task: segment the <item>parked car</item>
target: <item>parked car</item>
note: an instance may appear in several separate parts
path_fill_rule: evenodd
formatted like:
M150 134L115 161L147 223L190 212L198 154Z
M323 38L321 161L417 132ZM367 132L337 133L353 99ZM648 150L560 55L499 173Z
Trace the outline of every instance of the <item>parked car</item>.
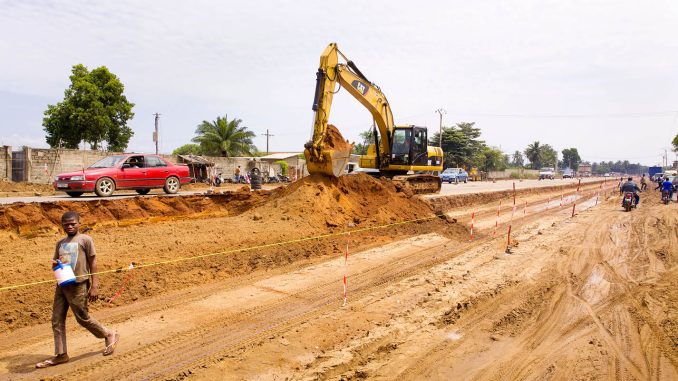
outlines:
M115 190L124 189L132 189L142 195L149 193L151 189L161 188L168 194L176 194L182 184L190 183L189 168L185 165L174 165L158 155L136 154L111 155L98 161L89 167L79 171L59 174L55 177L53 185L55 190L64 192L72 197L78 197L87 192L93 192L102 197L111 196Z
M553 168L547 167L545 167L540 169L539 174L539 180L548 179L554 180L555 178L555 173Z
M442 182L446 182L450 183L455 182L455 183L462 182L467 183L468 179L468 173L464 169L460 168L447 168L442 172L440 176Z

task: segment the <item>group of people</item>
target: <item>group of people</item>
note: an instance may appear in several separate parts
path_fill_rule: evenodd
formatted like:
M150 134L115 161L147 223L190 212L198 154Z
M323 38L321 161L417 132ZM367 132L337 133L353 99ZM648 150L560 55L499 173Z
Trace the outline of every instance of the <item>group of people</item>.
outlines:
M638 193L645 191L648 186L648 180L644 173L640 180L641 185L640 187L633 181L632 177L628 177L626 182L623 181L623 176L620 180L620 194L627 192L633 193L637 205L640 201L640 196ZM669 199L672 199L674 191L678 188L678 176L672 183L668 176L657 178L657 186L653 189L662 192L667 191L669 194Z

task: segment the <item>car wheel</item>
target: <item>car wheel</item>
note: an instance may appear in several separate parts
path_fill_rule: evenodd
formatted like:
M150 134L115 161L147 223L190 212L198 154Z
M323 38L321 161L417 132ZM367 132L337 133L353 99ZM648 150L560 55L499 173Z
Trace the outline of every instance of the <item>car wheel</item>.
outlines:
M140 195L145 195L149 193L150 191L151 190L147 188L145 189L137 189L136 192Z
M79 197L84 193L82 192L67 192L65 193L71 197L75 197L73 198Z
M102 177L96 181L95 188L95 192L98 196L103 197L107 197L113 194L116 188L115 183L111 178L106 177Z
M173 194L177 193L180 187L180 183L178 178L173 176L166 178L165 184L163 188L164 192L168 194Z

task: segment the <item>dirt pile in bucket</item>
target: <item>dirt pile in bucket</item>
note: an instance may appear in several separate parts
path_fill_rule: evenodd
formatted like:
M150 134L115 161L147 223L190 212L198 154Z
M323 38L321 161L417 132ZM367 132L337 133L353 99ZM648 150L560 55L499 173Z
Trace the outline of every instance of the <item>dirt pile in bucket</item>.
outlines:
M336 150L341 151L346 151L351 150L352 146L348 141L344 139L342 135L339 131L336 126L330 124L327 126L326 133L324 140L324 143L327 148Z

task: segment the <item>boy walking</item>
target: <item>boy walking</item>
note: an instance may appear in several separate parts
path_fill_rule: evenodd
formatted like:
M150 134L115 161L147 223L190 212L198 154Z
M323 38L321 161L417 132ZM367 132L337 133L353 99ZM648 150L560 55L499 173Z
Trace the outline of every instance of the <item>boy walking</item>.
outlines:
M52 315L52 327L54 335L55 349L55 356L36 364L36 368L44 368L68 362L69 358L67 351L65 323L68 309L72 309L77 322L92 333L97 338L105 339L104 356L112 355L119 340L119 335L105 327L88 313L88 301L95 301L98 296L98 276L89 274L97 273L96 253L93 241L90 236L79 233L80 217L76 212L69 211L63 214L61 220L62 226L67 236L57 243L52 263L56 267L58 259L62 264L71 266L76 277L76 283L63 286L57 285L55 290Z

